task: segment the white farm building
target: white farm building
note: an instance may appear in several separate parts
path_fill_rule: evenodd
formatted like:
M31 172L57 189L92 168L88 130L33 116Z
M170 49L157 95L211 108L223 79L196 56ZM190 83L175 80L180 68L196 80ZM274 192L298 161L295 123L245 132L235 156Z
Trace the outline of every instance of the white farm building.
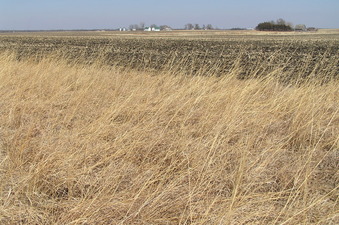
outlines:
M144 31L160 31L160 27L145 27Z

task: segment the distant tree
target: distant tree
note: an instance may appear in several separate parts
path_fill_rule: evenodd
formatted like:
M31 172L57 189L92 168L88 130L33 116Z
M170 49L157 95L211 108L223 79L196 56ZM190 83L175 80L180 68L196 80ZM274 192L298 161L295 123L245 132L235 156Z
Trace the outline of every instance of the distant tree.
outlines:
M295 30L298 31L306 31L307 29L305 24L299 24L295 26Z
M195 30L200 30L202 28L200 28L199 24L195 24L194 27Z
M276 21L277 26L278 25L286 25L286 21L284 19L280 18Z
M210 24L209 23L206 27L207 30L212 30L213 28L214 27Z
M289 31L293 30L291 26L286 23L287 22L282 19L278 19L277 22L272 22L274 21L268 22L259 23L256 28L256 30L263 31Z
M194 28L193 24L189 23L185 25L185 30L192 30Z
M140 22L139 27L140 30L144 30L145 26L145 23L144 22Z
M290 22L286 22L286 24L284 24L292 28L294 27L293 23Z
M133 31L134 30L139 30L139 25L137 24L131 24L129 27L129 29Z

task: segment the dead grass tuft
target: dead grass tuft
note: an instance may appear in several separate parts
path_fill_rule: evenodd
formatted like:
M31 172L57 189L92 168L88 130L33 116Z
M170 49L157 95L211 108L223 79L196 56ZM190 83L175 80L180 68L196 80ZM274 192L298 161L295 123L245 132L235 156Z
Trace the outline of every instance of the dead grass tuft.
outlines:
M314 81L298 86L282 85L273 78L238 80L235 74L220 77L206 76L187 76L136 72L95 66L68 65L63 61L44 60L38 63L19 62L7 55L1 55L0 60L0 177L0 223L5 224L207 224L296 224L300 223L337 224L338 152L339 122L338 110L339 82L334 80L324 85L318 84Z

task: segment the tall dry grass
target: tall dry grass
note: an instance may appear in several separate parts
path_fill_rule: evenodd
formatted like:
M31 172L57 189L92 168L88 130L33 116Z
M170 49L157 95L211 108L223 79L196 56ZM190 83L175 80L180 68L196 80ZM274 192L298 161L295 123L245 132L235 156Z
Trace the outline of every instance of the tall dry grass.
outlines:
M339 83L336 79L322 86L314 81L297 86L281 84L274 79L276 71L262 79L237 80L236 67L233 73L221 77L172 75L171 71L160 74L143 73L96 66L69 65L61 60L46 59L38 63L16 60L7 53L0 56L0 177L0 224L7 224L301 224L338 224L338 193Z

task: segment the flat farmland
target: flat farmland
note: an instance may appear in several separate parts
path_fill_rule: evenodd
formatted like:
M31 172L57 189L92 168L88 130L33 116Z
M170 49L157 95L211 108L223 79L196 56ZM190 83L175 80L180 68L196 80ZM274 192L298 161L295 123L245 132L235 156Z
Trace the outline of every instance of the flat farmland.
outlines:
M178 31L155 34L151 32L52 32L9 34L5 33L0 36L0 51L9 51L14 53L18 59L26 58L38 60L47 56L61 57L71 62L90 64L99 62L106 65L142 70L157 71L177 71L192 75L213 75L218 76L228 74L236 68L239 78L267 75L277 70L282 70L280 79L286 81L305 78L325 76L332 79L338 75L339 45L339 32L335 30L327 30L314 33L286 32L288 33L247 31L191 32Z
M320 30L315 33L285 33L246 31L179 31L154 33L150 32L44 32L0 33L0 224L338 224L339 86L339 35L338 30Z

